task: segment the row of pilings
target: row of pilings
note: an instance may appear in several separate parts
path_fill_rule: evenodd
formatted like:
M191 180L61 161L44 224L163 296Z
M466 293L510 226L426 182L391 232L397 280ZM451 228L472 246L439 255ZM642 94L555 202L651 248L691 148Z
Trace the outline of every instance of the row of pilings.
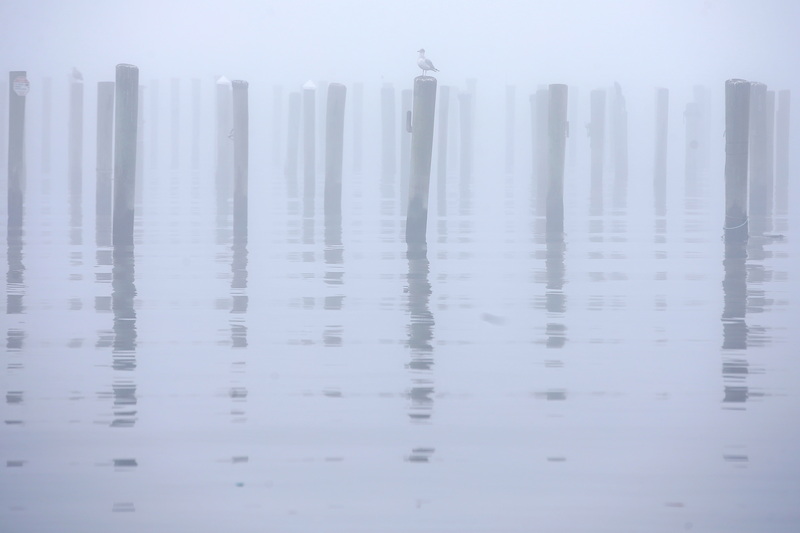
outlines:
M726 208L725 233L728 240L769 232L773 198L776 211L786 213L787 184L780 177L788 172L789 92L769 92L763 84L732 80L726 86ZM99 82L97 94L97 151L96 214L98 222L98 242L132 243L133 213L141 165L143 109L137 104L143 88L129 80L134 72L120 64L117 82ZM416 78L413 91L401 92L402 141L400 145L401 203L408 216L407 231L408 240L423 241L427 218L436 102L438 98L438 214L446 215L448 193L446 176L450 87L437 88L435 77ZM317 142L317 87L308 82L300 92L289 95L286 176L291 178L302 146L304 215L313 216L319 145L325 161L325 211L341 215L341 168L343 164L345 87L340 84L326 84L325 140ZM570 133L568 86L556 84L537 90L531 97L535 203L538 212L546 217L548 234L563 233L564 165ZM249 119L247 82L217 79L217 176L220 199L233 198L234 237L246 240ZM614 206L624 208L628 161L627 114L625 99L619 84L612 90L593 90L590 95L590 119L586 127L590 146L590 185L593 214L602 213L604 153L612 154L615 181L613 198ZM24 128L26 72L14 71L9 76L8 180L9 228L21 227L24 178ZM80 219L83 89L81 75L74 72L70 82L69 113L69 167L71 218ZM653 185L656 213L663 215L666 207L669 91L660 87L655 94L655 137ZM386 176L394 173L396 140L394 88L386 84L382 89L381 161ZM462 195L470 186L473 147L473 92L459 93ZM700 164L698 110L707 104L701 91L686 108L687 176ZM506 88L506 168L513 168L514 87ZM607 150L606 123L613 124L612 150ZM295 180L287 179L290 196L297 193ZM353 128L353 137L361 135L360 128ZM771 179L773 166L778 179ZM193 82L193 94L200 92Z

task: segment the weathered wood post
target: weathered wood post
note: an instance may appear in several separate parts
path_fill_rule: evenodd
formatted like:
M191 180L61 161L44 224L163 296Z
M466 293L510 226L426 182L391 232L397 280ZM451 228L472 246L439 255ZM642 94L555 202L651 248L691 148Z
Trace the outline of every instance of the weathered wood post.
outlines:
M299 92L293 92L289 94L288 121L287 146L287 152L284 170L287 183L287 194L289 198L298 198L297 171L299 147L299 141L301 125L301 96Z
M73 68L70 78L70 87L68 157L69 179L70 230L70 244L81 244L82 210L82 166L83 144L83 117L84 105L83 101L84 89L83 77L77 69Z
M249 121L248 98L248 81L234 80L232 84L233 130L233 157L234 169L233 219L234 242L238 244L247 242L248 228L248 178L249 156Z
M751 82L750 90L749 121L749 141L748 162L749 168L748 191L748 229L750 234L759 236L770 229L767 219L768 202L771 206L772 199L768 194L767 175L767 88L765 84L757 82Z
M139 70L135 65L119 64L116 68L115 103L114 178L113 241L113 246L133 246L136 150L137 140L138 92Z
M459 211L463 213L469 210L471 194L473 150L472 142L473 140L473 112L472 93L468 92L459 92L458 96L459 106L460 130L459 168L460 180L459 203Z
M283 119L282 114L284 97L283 94L283 88L280 84L273 86L272 136L271 143L273 164L277 167L280 165L282 143L281 142L281 129L283 125Z
M613 207L617 209L623 209L627 207L628 177L628 119L625 98L619 84L615 82L615 90L613 100L613 116L612 116L614 135L614 175Z
M579 137L577 129L574 134L568 136L567 143L567 164L570 168L574 168L575 164L578 159L579 147ZM568 122L578 129L581 119L580 113L581 105L570 105L568 111ZM570 101L575 103L580 102L580 94L578 86L573 85L569 87Z
M316 174L315 168L316 164L315 146L315 114L316 86L309 80L303 86L303 144L304 166L304 217L313 217L314 213Z
M198 170L200 158L200 138L202 109L201 96L201 80L196 78L191 79L192 95L192 127L191 166L192 170Z
M593 89L590 94L590 122L588 126L588 134L590 138L590 212L593 215L601 215L603 211L603 178L605 143L605 129L606 91L602 89Z
M363 83L355 83L353 87L353 103L352 107L353 111L352 115L353 119L353 171L360 174L361 170L363 147Z
M180 159L180 78L172 78L171 83L171 169L179 169Z
M412 124L411 155L411 178L406 226L406 241L409 246L424 248L426 243L429 188L433 139L435 104L436 98L437 82L436 78L429 76L417 76L414 81Z
M548 105L548 88L540 87L536 92L533 100L534 108L534 123L533 127L534 151L534 162L535 198L536 212L540 215L545 212L549 165L548 158L549 154L548 147L549 139L548 118L549 114Z
M137 130L137 152L135 186L135 201L137 205L141 205L144 191L143 182L144 156L144 118L145 96L145 87L140 84L138 94Z
M685 135L685 188L687 197L692 198L699 196L698 172L700 143L699 136L700 112L697 102L688 102L684 111Z
M568 86L563 84L550 84L548 92L548 171L546 217L546 231L548 238L553 237L559 239L563 238L564 228L564 205L563 201L565 152L566 140L568 133L567 113L568 103Z
M230 80L224 76L220 76L216 81L216 169L215 173L218 211L221 216L225 216L229 211L228 203L230 198L232 181L231 172L233 168L233 146L231 135L233 128L231 85Z
M159 80L151 80L149 87L149 103L150 111L149 116L150 148L148 152L149 156L149 168L153 169L157 168L158 164L159 138L159 119L160 115L159 104Z
M346 94L346 86L337 83L328 84L326 112L325 175L324 203L326 226L329 221L340 220L342 212L341 206L344 127L344 121Z
M447 168L448 146L448 127L450 92L450 86L440 86L439 91L438 140L437 144L438 148L437 159L437 210L438 216L443 217L447 215Z
M514 154L515 132L516 126L515 122L516 112L516 105L515 86L511 85L507 85L505 89L505 121L506 125L505 132L505 172L509 173L513 172L514 162Z
M96 194L95 198L96 230L96 242L98 246L109 246L111 242L112 216L112 196L113 192L112 181L113 169L114 100L115 86L114 82L98 82L97 87L96 165Z
M396 129L395 122L395 94L394 87L389 83L384 83L381 89L381 106L382 132L381 136L382 144L381 156L382 182L383 197L385 198L392 195L394 187L392 180L394 178L396 165L395 157L396 141L395 133Z
M780 90L777 97L775 132L776 137L775 142L775 212L781 215L787 214L788 210L789 183L789 154L790 120L791 94L789 90Z
M654 166L654 195L655 211L658 216L664 216L666 213L666 193L668 130L669 91L665 88L657 88L655 100L655 143Z
M401 92L401 110L399 136L400 134L400 204L401 212L407 211L409 188L410 164L410 152L411 132L409 118L411 114L412 91L404 88Z
M52 111L52 78L46 76L43 80L42 91L42 133L41 142L42 172L49 173L51 169L51 133Z
M726 80L725 90L726 94L725 163L725 196L726 200L724 229L726 243L742 243L748 240L748 217L747 210L748 188L748 149L749 127L750 83L739 79Z
M9 243L21 243L23 220L26 165L25 164L25 99L29 89L26 71L9 71L8 108L8 145L7 160L8 176L7 187L8 217L7 230Z
M2 83L0 86L0 164L7 164L8 134L8 120L10 84Z

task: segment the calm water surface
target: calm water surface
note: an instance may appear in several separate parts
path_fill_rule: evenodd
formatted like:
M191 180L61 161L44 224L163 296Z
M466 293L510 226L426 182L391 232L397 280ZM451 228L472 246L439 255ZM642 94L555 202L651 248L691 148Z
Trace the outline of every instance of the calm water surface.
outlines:
M4 250L7 267L0 439L0 530L14 532L64 531L427 532L630 531L794 532L800 527L799 360L796 221L777 216L773 230L784 238L751 238L746 250L727 249L721 239L721 179L708 175L698 197L670 196L667 217L654 216L650 203L590 215L587 176L568 175L565 238L547 243L542 221L531 212L528 176L480 175L471 190L454 185L447 218L431 212L428 252L406 251L399 198L381 196L377 177L346 175L344 221L324 221L319 198L316 217L306 217L275 171L251 174L249 243L232 245L230 218L216 212L212 175L163 172L147 174L133 252L97 245L93 207L88 191L78 218L57 176L29 176L24 237Z

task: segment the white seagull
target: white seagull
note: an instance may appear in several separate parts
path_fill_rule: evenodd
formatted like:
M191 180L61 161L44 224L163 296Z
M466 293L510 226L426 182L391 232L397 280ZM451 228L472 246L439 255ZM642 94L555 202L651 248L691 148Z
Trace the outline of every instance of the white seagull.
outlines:
M423 49L418 50L419 56L417 63L419 67L423 70L423 76L425 76L427 71L431 71L438 72L439 70L435 68L433 64L430 60L425 57L425 50Z

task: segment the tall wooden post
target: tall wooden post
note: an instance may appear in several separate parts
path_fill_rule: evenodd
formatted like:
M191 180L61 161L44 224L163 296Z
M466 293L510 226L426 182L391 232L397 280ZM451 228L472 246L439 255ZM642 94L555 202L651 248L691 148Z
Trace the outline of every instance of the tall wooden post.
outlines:
M654 198L656 214L663 217L666 213L667 153L668 133L669 90L665 88L657 88L656 92L655 133L654 178Z
M563 202L565 153L567 130L568 86L563 84L550 84L548 92L548 168L546 218L546 232L548 237L562 238L564 230L564 206Z
M615 82L615 90L613 100L613 116L612 116L614 135L614 170L613 207L617 209L623 209L627 207L628 171L628 119L625 99L619 84Z
M303 87L303 148L304 170L304 217L313 217L315 208L316 183L315 126L316 86L309 80Z
M149 115L149 128L150 138L148 156L148 160L149 168L154 169L158 167L159 135L159 119L160 115L159 102L159 80L151 80L149 88L149 106L150 110Z
M516 125L515 121L516 113L516 105L515 86L511 85L507 85L505 89L505 173L512 173L514 165L514 154L515 132Z
M281 159L282 135L283 118L282 114L284 98L282 85L275 85L273 88L272 136L271 144L272 152L273 166L278 167Z
M171 82L171 168L174 170L179 168L180 164L180 78L172 78Z
M407 209L409 189L410 163L410 148L411 134L409 118L411 113L412 91L404 88L401 92L401 113L399 133L400 137L400 202L401 212L405 212Z
M395 156L396 135L395 116L395 96L394 87L389 83L385 83L381 89L381 105L382 131L381 138L382 142L381 159L381 168L382 170L384 197L394 188L391 182L394 177L396 165Z
M357 173L361 172L363 145L363 83L355 83L353 87L353 102L352 107L353 111L352 115L353 119L353 170Z
M749 233L753 235L761 235L770 228L767 218L768 202L771 206L772 197L768 197L769 189L766 176L767 168L767 88L765 84L752 81L750 89L749 122L749 141L748 164L749 168L748 191L748 225Z
M98 246L109 246L111 242L112 216L112 201L113 189L112 185L113 165L114 104L115 82L98 82L97 87L96 168L96 191L95 199L96 229L96 241Z
M341 219L342 209L341 203L342 189L343 146L344 132L344 121L346 94L346 87L338 83L329 83L328 88L326 111L325 176L324 205L326 222L336 219Z
M726 108L725 151L726 156L725 167L725 196L726 200L724 229L726 242L730 243L739 242L746 242L748 238L748 218L747 209L748 187L748 151L749 129L750 83L744 80L736 79L726 80Z
M233 211L234 219L233 227L235 243L239 244L247 242L248 228L248 180L249 158L249 122L248 99L248 82L240 80L233 80L232 85L233 131L234 193Z
M137 141L138 87L139 70L135 65L119 64L116 68L115 103L114 178L113 246L133 246L136 150Z
M299 140L301 125L301 96L299 92L293 92L289 94L288 121L287 144L286 162L285 160L284 171L287 183L287 193L290 198L298 198L297 171L299 147Z
M215 174L216 178L217 199L219 214L225 216L229 211L228 203L230 198L232 185L233 153L233 143L231 137L233 126L231 86L230 80L224 76L220 76L216 81L216 170Z
M191 166L192 170L198 170L200 159L200 138L202 110L201 95L201 80L196 78L191 79L192 95L192 127Z
M602 89L591 90L590 99L590 122L588 126L588 133L590 140L590 209L591 215L600 215L603 211L603 178L605 143L605 131L606 91Z
M406 241L409 246L425 247L426 240L429 188L433 139L435 107L437 84L436 78L429 76L417 76L414 82L413 109L412 115L411 166L411 178L406 226Z
M25 162L25 101L29 86L26 71L9 71L8 108L8 147L7 158L8 180L7 184L8 192L8 217L7 230L9 243L16 243L21 240L23 221L26 166Z
M789 90L780 90L777 97L775 132L775 212L781 215L787 214L788 210L789 182L789 154L790 120L791 94Z
M549 165L548 160L548 142L549 137L548 122L548 92L547 88L540 87L536 92L533 100L534 112L533 138L534 142L534 171L536 207L536 212L540 215L545 212Z
M81 244L82 212L82 171L83 137L84 85L82 76L75 68L70 79L69 131L68 148L69 182L70 228L70 244Z
M42 170L46 175L51 171L51 134L52 112L52 78L46 76L43 80L42 93L42 131L41 144Z

